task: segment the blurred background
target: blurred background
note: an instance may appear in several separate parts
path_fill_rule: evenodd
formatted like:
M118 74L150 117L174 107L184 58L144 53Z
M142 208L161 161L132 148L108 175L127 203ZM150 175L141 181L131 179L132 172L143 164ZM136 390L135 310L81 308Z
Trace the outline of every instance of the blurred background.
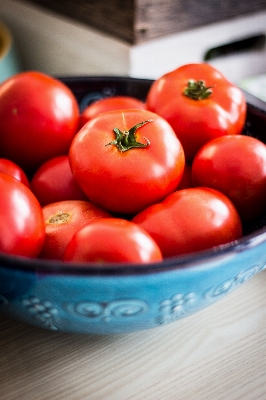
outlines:
M3 52L3 39L0 35L0 81L6 78L7 72L11 75L18 70L38 70L55 76L104 75L127 76L156 79L163 74L183 64L194 62L207 62L218 68L228 79L266 101L266 0L255 0L251 2L246 0L217 1L211 0L189 0L185 2L180 0L156 0L152 2L147 0L108 0L100 2L81 0L52 1L48 0L0 0L0 21L9 31L12 37L12 62L6 58L8 51L6 47ZM9 61L9 68L2 66Z

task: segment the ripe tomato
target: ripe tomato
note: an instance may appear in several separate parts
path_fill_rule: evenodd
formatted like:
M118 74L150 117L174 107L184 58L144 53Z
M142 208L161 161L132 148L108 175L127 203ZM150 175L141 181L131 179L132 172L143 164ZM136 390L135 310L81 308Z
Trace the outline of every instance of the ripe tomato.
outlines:
M70 200L68 201L63 201L49 204L43 207L43 213L45 221L45 228L46 232L45 241L40 256L41 258L50 259L62 259L66 246L76 231L82 227L100 218L108 218L111 216L107 211L103 210L89 202L80 200Z
M242 227L240 218L235 208L230 200L223 194L213 189L205 188L190 188L177 191L171 194L162 202L151 206L141 212L134 217L132 221L138 224L150 234L159 246L164 257L168 257L200 251L238 239L242 236Z
M58 155L67 154L71 141L78 128L79 116L79 110L77 102L73 94L67 86L60 81L42 73L33 71L27 71L15 75L3 82L0 87L0 116L1 124L0 147L0 156L11 160L18 164L26 171L31 171L35 169L45 161Z
M243 221L250 220L256 218L266 210L266 148L265 144L255 138L242 135L230 135L214 139L203 146L197 154L192 165L192 177L194 186L207 186L219 190L229 197L237 209Z
M37 257L41 250L44 241L45 233L44 219L41 207L39 203L29 188L14 177L7 174L0 173L0 190L1 194L0 199L0 251L14 255L30 257Z
M135 213L151 204L161 200L175 189L182 176L185 161L182 147L171 127L162 117L145 110L124 110L104 113L90 121L77 133L70 148L69 156L71 169L77 182L89 199L94 203L110 211L128 214Z
M145 230L132 222L124 219L116 218L104 218L87 225L76 232L70 241L65 251L64 258L65 261L83 262L94 262L98 263L111 262L128 262L145 263L161 261L162 257L161 251L156 243Z
M96 101L93 103L87 106L81 114L80 119L80 128L87 122L93 118L104 112L116 110L133 109L146 109L146 106L144 102L133 97L129 96L114 96L112 97L104 98Z
M147 97L147 109L159 114L167 120L173 128L183 147L187 161L192 161L196 153L202 145L213 138L229 134L239 134L242 130L244 125L246 114L246 102L243 94L241 90L226 79L222 74L209 64L201 63L197 64L190 64L184 65L170 72L159 78L152 84Z
M179 190L191 187L193 186L192 182L192 178L191 173L192 175L191 167L192 166L186 163L185 164L185 165L182 177L176 189L177 190Z
M31 189L39 201L42 206L52 203L65 200L87 200L85 195L77 184L73 176L69 163L69 159L67 155L55 157L43 163L33 176L30 183L31 185Z
M15 163L8 159L2 158L0 158L0 172L5 173L12 176L23 183L27 186L30 187L30 184L27 176L23 169Z

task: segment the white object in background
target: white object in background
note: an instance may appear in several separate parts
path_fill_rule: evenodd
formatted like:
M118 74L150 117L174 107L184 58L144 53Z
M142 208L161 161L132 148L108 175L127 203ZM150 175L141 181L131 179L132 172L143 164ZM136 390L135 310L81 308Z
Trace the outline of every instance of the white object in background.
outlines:
M179 33L135 46L131 50L131 59L130 63L131 69L131 75L139 77L150 77L155 78L184 64L198 62L203 62L206 54L212 49L216 49L221 46L225 46L235 42L239 42L259 36L266 39L266 11L265 11L205 26L192 30ZM237 84L243 79L251 75L260 74L266 72L266 48L265 43L259 47L255 46L247 50L233 52L215 57L208 62L223 73L228 79Z
M66 18L37 6L17 0L0 0L0 14L8 23L16 35L26 68L39 70L54 75L119 75L155 79L183 64L194 62L203 62L205 55L212 49L259 35L262 37L266 37L266 10L217 23L170 35L136 45L131 45L123 41L93 29L77 21ZM211 64L222 72L228 79L237 84L247 77L264 73L266 68L266 45L228 54L208 60Z
M263 75L248 77L250 78L245 79L241 82L240 83L240 87L258 98L266 102L266 74L261 74ZM266 65L265 68L266 70Z

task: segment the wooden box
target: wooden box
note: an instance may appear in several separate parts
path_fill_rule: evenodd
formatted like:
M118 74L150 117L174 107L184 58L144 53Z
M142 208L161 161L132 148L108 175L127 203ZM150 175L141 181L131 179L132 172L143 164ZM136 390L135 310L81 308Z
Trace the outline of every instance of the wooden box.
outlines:
M230 19L262 10L266 9L266 0L225 0L221 1L217 0L106 0L30 0L30 1L69 17L78 20L104 32L110 34L131 44L138 44L149 40L159 38L171 34L192 29L217 22Z
M118 1L66 0L0 0L0 15L12 31L26 69L35 69L57 76L99 75L128 76L155 79L185 63L208 61L233 82L239 84L246 78L266 73L266 0L254 0L250 2L243 0L220 1L216 0L198 0L152 1L140 0L134 4L133 0Z

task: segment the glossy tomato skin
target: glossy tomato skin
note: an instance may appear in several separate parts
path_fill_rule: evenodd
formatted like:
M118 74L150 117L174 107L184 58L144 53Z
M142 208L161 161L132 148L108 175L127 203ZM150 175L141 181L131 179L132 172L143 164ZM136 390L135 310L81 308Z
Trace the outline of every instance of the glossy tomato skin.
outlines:
M143 263L157 262L162 260L162 255L158 246L148 233L140 227L132 222L124 219L116 218L103 218L88 225L82 228L74 234L65 251L64 258L65 261L81 262L95 262L100 264L108 262Z
M78 104L73 94L67 86L60 81L45 74L34 71L27 71L15 75L3 82L0 87L0 116L1 124L0 147L0 156L12 160L23 168L26 172L34 170L45 161L58 155L67 154L72 139L78 128L79 118L79 111Z
M229 197L237 209L243 221L247 221L255 218L261 215L266 209L266 148L265 144L255 138L242 135L231 135L215 139L205 144L199 151L196 156L192 165L192 178L194 186L207 186L219 190Z
M106 211L98 207L87 201L77 200L67 200L49 204L42 208L45 222L45 241L42 250L40 254L40 258L49 259L55 259L62 260L65 249L68 243L76 231L86 225L100 218L109 218L111 215Z
M70 168L68 155L55 157L43 163L35 173L30 181L31 189L39 201L42 206L60 201L69 200L87 200L87 198L75 181L72 172Z
M27 186L12 176L6 174L0 173L0 189L1 193L0 200L0 251L6 253L13 255L29 257L33 258L38 257L44 243L45 231L44 220L41 207L36 198Z
M163 257L169 257L181 255L204 250L239 239L242 235L242 227L240 218L235 208L230 200L223 194L215 190L207 188L189 188L177 191L171 194L162 202L147 208L135 216L132 221L138 224L150 234L157 243L162 251Z
M89 199L94 203L112 212L131 214L138 212L149 205L161 200L175 189L181 178L185 164L183 148L169 124L161 117L145 110L124 110L104 113L90 121L81 129L75 137L70 148L69 156L71 169L77 182ZM134 148L124 152L120 151L115 145L111 144L115 139L114 128L118 128L123 132L146 120L152 120L137 130L136 135L137 141L145 144L146 148Z
M30 187L30 183L28 178L26 174L22 168L18 165L12 161L8 159L2 158L0 158L0 171L1 173L5 173L12 176L23 183L24 184L28 187Z
M129 96L113 96L98 100L91 104L86 107L81 114L80 119L80 128L87 122L93 118L104 112L112 111L116 110L133 109L146 109L146 106L144 102L136 98Z
M147 109L157 113L166 119L173 128L182 144L184 149L187 161L192 161L196 153L203 144L216 137L231 134L238 134L242 131L245 121L247 104L241 90L226 79L220 72L210 65L205 63L194 64L186 64L172 71L157 79L151 87L147 96ZM206 87L211 87L212 92L208 98L197 100L184 95L184 90L191 79L197 81L201 80L205 82Z

